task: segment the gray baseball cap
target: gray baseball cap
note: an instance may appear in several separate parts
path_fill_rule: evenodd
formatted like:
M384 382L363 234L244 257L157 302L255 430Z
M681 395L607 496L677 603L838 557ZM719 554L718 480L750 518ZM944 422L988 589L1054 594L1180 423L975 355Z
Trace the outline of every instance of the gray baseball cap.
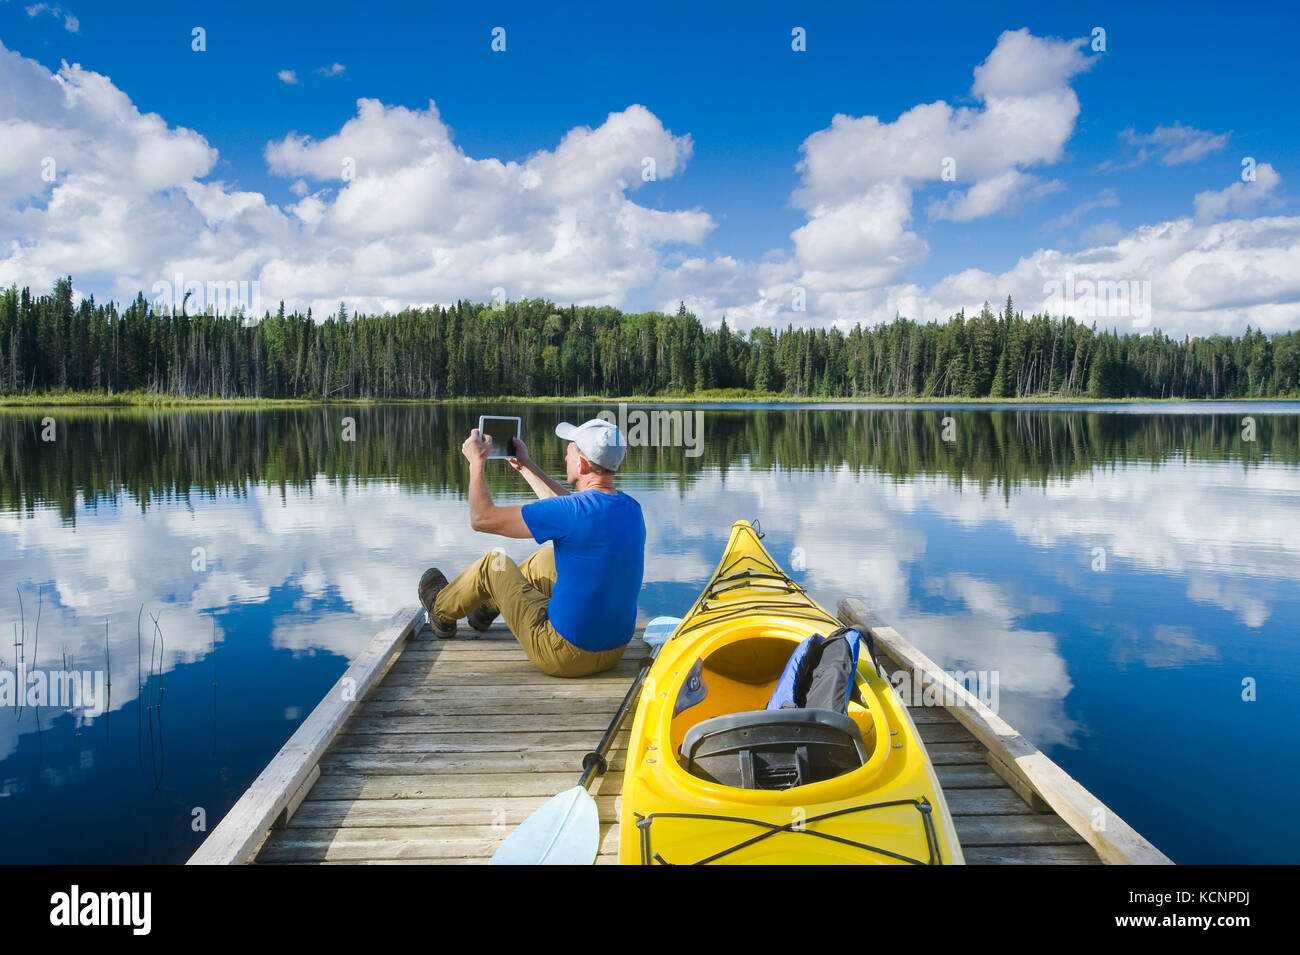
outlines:
M624 458L627 446L625 438L619 428L611 422L599 418L590 420L578 426L565 422L557 425L555 432L559 438L574 442L584 456L591 462L611 470L617 470Z

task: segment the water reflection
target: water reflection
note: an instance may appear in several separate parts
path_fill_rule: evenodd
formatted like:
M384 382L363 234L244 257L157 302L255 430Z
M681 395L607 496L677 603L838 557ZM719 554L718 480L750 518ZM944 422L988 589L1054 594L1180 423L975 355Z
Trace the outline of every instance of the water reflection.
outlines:
M1194 809L1167 805L1131 782L1154 771L1237 787L1204 751L1165 739L1159 727L1203 721L1208 691L1264 759L1295 714L1300 606L1300 420L1288 406L1266 404L1208 415L970 409L707 408L702 456L671 447L632 448L621 485L643 503L648 532L643 616L683 611L716 563L732 519L760 517L769 548L824 605L857 594L944 667L999 671L1001 713L1178 861L1259 861L1300 845L1297 834L1181 833ZM95 840L13 841L0 851L3 861L181 861L204 837L190 825L196 806L216 822L392 610L414 602L414 582L430 563L455 571L501 541L469 531L459 444L481 409L442 406L339 407L298 411L56 412L58 439L40 442L39 413L0 413L0 585L42 602L40 663L111 659L112 704L101 717L66 711L0 715L0 814L33 827L67 812L98 826ZM548 406L517 407L536 459L553 473L563 473L555 422L586 418L600 408ZM1271 697L1255 709L1229 706L1249 674L1266 675ZM526 487L503 464L491 482L499 501L530 501ZM0 634L20 622L16 596L0 600ZM117 713L138 725L134 740L107 731ZM1295 770L1281 766L1275 785L1295 787ZM1243 441L1241 418L1256 420L1256 441ZM516 559L533 549L522 540L502 545ZM344 417L354 418L356 441L344 441ZM943 439L943 417L953 418L952 440Z
M246 493L251 484L286 491L387 481L408 490L464 492L468 483L458 447L484 407L408 405L404 406L333 406L302 410L204 410L161 412L143 410L59 409L53 412L0 411L0 443L6 463L0 474L0 509L31 514L44 504L54 507L65 522L76 522L79 503L90 512L128 500L140 507ZM954 485L1001 489L1006 500L1014 488L1137 462L1159 465L1171 460L1238 461L1248 469L1264 461L1300 463L1300 406L1274 402L1224 414L1120 414L1092 411L963 410L947 408L856 411L778 408L711 408L704 412L703 456L684 446L631 448L623 470L686 488L705 470L872 471L904 480L941 475ZM524 436L543 438L534 455L543 466L561 471L563 449L553 435L554 424L567 418L593 416L599 406L546 406L510 409L524 418ZM57 440L40 440L42 418L55 417ZM1255 440L1243 440L1241 420L1248 413L1254 418Z

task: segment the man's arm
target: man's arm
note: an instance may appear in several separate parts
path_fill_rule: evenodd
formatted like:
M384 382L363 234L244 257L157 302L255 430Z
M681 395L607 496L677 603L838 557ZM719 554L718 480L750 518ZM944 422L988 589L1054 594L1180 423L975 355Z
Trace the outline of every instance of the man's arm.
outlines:
M516 456L507 458L507 463L522 475L540 499L546 499L551 497L567 495L569 491L549 476L531 459L526 445L521 439L515 438Z
M533 536L522 516L522 505L501 507L494 504L486 484L484 473L488 454L491 448L491 437L480 441L478 429L474 429L462 446L462 452L469 462L469 489L470 523L473 530L512 538L529 539Z

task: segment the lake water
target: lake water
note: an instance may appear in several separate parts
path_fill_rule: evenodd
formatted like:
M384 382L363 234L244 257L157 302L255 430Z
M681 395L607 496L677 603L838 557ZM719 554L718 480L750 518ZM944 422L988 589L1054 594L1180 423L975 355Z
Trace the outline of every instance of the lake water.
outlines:
M733 520L760 518L769 550L829 610L840 596L857 595L944 668L997 671L999 713L1177 863L1297 862L1300 824L1287 810L1300 792L1294 735L1300 708L1300 404L1210 405L993 406L691 406L690 446L631 448L619 485L643 504L648 532L642 616L683 613L713 570ZM604 405L331 407L304 410L0 411L0 669L107 671L112 683L104 713L62 705L0 705L0 863L183 862L250 783L385 620L415 598L419 574L433 564L452 574L497 544L520 560L534 547L470 531L460 444L481 411L519 414L535 458L555 476L564 474L556 422L585 420ZM499 504L532 500L525 483L500 462L490 481Z

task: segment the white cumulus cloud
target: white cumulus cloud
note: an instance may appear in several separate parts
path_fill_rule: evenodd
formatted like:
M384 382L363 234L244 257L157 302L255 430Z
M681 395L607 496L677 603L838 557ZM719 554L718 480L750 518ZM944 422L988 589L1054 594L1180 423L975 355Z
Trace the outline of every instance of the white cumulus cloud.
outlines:
M1035 176L1012 169L977 183L964 193L955 190L942 200L936 200L930 207L929 214L931 219L946 219L958 222L965 222L993 214L1008 207L1019 197L1037 197L1065 188L1057 179L1042 183Z
M79 22L78 18L58 4L39 2L25 7L25 11L29 17L35 17L46 14L63 21L63 27L70 33L79 33Z
M1131 168L1157 158L1162 165L1171 166L1192 162L1225 148L1232 133L1217 134L1185 126L1176 122L1170 126L1158 126L1150 133L1141 134L1131 127L1121 132L1120 137L1132 154L1132 158L1122 162L1108 161L1102 163L1100 168Z
M1231 214L1246 214L1259 202L1269 197L1281 183L1281 177L1269 163L1261 163L1256 167L1254 180L1236 182L1221 190L1198 193L1194 201L1197 218L1202 221L1222 218Z

